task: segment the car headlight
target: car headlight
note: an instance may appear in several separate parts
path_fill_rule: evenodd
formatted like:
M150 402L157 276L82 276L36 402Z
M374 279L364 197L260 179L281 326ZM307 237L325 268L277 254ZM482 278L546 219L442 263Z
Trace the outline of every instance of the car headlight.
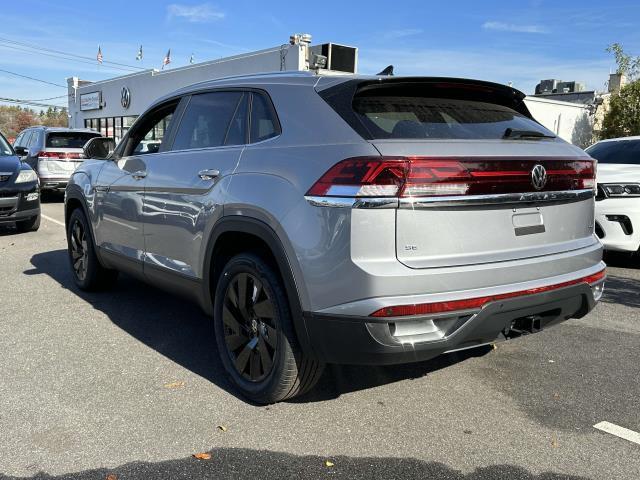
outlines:
M601 184L602 189L607 197L635 197L640 196L640 183L622 183L620 184Z
M38 178L36 174L33 170L29 169L30 170L21 170L17 177L15 181L15 183L22 183L35 182L39 179Z

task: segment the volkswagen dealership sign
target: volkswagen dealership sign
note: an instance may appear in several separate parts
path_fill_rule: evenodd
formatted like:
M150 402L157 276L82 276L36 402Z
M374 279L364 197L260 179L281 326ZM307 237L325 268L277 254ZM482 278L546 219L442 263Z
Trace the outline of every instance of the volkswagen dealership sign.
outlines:
M93 92L80 95L80 111L93 110L100 109L101 107L102 100L100 91L96 91L98 92Z

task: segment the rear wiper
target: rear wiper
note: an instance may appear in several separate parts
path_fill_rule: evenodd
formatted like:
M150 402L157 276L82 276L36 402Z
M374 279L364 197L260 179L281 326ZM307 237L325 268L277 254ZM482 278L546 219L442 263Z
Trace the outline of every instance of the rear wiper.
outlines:
M507 128L503 136L504 139L509 139L532 138L536 139L539 138L556 138L556 135L548 135L544 133L538 131L532 130L516 130L511 128Z

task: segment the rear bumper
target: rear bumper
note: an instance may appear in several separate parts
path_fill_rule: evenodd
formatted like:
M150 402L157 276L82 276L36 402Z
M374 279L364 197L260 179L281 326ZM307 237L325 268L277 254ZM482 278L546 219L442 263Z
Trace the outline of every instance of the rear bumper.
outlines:
M331 314L305 313L305 322L316 356L321 360L328 363L355 364L393 364L423 361L453 350L479 346L503 338L523 333L523 326L531 326L530 331L536 331L572 318L581 318L594 308L596 301L591 285L584 283L556 290L488 303L480 311L457 312L448 315L400 317L391 318L353 317Z

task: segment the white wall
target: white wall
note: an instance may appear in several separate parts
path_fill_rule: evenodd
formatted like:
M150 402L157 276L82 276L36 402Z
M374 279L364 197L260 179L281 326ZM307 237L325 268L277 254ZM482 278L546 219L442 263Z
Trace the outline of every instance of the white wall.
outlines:
M174 69L168 68L164 71L148 70L138 73L93 83L80 80L79 88L73 88L75 78L68 78L70 126L74 128L84 128L84 119L91 118L118 117L140 115L157 99L180 88L200 82L228 76L285 70L301 70L305 68L306 54L304 45L288 45L283 46ZM94 110L80 111L80 95L97 91L102 92L102 108ZM130 106L126 109L121 106L121 91L126 86L130 92Z
M593 131L593 126L588 107L582 105L528 96L524 102L535 119L557 135L567 141L583 148L590 145Z

